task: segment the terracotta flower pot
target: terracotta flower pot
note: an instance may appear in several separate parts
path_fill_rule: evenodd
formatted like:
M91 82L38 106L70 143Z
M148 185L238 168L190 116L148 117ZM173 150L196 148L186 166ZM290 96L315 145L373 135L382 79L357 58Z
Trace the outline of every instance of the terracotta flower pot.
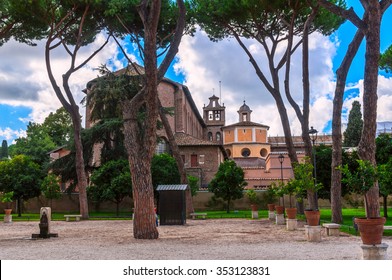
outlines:
M377 218L355 218L355 222L358 226L358 230L359 230L362 241L364 245L374 245L381 244L382 240L383 230L384 225L386 220L385 217L379 217Z
M284 214L284 207L283 206L275 205L276 214Z
M304 212L307 220L307 224L310 226L317 226L319 225L320 217L320 211L318 210L305 210Z
M5 215L11 215L12 211L12 209L4 209Z
M258 206L254 204L249 205L251 206L251 210L254 211L258 211Z
M267 204L268 208L268 210L272 212L273 211L275 210L275 205L273 204Z
M295 219L296 217L297 212L297 208L287 208L285 209L287 216L287 218L290 219Z

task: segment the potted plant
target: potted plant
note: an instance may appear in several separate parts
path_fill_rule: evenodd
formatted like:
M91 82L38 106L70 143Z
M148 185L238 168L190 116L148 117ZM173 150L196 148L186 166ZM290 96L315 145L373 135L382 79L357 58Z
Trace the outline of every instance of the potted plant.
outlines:
M359 193L364 196L366 213L366 218L355 218L355 222L358 226L363 244L368 245L374 245L381 244L383 231L383 227L386 221L385 217L375 217L371 216L370 206L367 195L368 191L373 187L379 176L377 168L370 161L364 160L357 160L358 164L358 168L354 171L350 170L347 165L340 168L343 175L342 182L347 184L352 192Z
M276 214L284 214L284 196L285 192L284 187L284 183L280 181L278 182L273 182L271 185L271 189L274 191L275 195L278 199L278 205L275 205ZM281 203L281 199L282 201L282 206Z
M305 192L313 194L316 194L318 190L322 188L322 183L316 183L313 177L313 166L310 162L309 158L305 156L305 159L303 163L296 164L294 168L294 176L295 178L293 183L296 187L296 193L301 194ZM312 209L309 202L309 207L304 211L307 221L308 226L318 226L320 219L320 213L319 209Z
M248 189L246 192L246 196L247 196L251 204L250 206L251 206L252 211L258 211L258 205L260 202L260 201L255 190L253 189Z
M4 211L5 211L4 221L7 222L11 222L11 216L12 210L11 203L13 202L13 198L14 192L6 192L5 194L4 192L1 198L1 202L4 203L5 203L5 207Z
M270 212L274 212L275 210L276 194L274 188L270 187L269 187L264 194L263 199L266 201L269 213Z
M292 198L295 194L297 189L297 186L298 182L294 180L290 180L284 187L284 193L289 195L289 207L285 209L286 213L288 219L295 219L296 217L297 212L297 208L292 206Z

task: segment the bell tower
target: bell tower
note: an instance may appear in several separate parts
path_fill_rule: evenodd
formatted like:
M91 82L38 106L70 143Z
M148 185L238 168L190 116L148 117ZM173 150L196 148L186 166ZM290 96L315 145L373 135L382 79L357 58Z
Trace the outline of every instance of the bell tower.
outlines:
M252 111L249 106L245 103L245 99L244 101L244 104L240 107L239 111L237 111L239 115L239 122L250 122L251 120L251 115Z
M221 128L225 125L225 106L219 104L219 98L214 95L208 99L210 100L208 105L203 107L203 118L205 123L207 127L207 139L214 142L223 143L223 136Z

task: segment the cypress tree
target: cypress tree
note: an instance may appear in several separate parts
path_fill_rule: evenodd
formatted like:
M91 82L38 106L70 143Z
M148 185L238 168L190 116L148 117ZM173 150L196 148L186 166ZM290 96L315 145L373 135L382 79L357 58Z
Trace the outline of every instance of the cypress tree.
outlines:
M3 140L2 142L2 146L0 152L0 160L5 159L9 158L8 157L8 145L6 140Z
M363 127L363 123L361 109L361 104L357 101L352 102L352 107L349 114L347 127L343 135L344 135L344 139L343 144L344 147L357 147L361 138L362 131Z

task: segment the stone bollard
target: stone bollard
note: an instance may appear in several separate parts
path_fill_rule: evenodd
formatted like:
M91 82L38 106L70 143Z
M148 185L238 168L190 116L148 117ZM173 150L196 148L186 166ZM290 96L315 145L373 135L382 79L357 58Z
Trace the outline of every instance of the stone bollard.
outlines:
M312 242L320 242L321 240L322 227L320 226L311 226L305 225L305 236L306 234L307 241Z
M258 217L258 211L251 211L252 219L258 219L259 215Z
M276 224L279 225L285 225L285 221L284 214L276 214Z
M286 226L287 230L292 231L296 230L297 228L297 219L286 219Z
M275 221L276 217L276 216L274 211L268 211L268 216L269 220Z
M384 243L380 243L382 244L372 245L366 245L362 244L360 245L362 249L362 259L365 260L387 260L387 252L388 244Z

